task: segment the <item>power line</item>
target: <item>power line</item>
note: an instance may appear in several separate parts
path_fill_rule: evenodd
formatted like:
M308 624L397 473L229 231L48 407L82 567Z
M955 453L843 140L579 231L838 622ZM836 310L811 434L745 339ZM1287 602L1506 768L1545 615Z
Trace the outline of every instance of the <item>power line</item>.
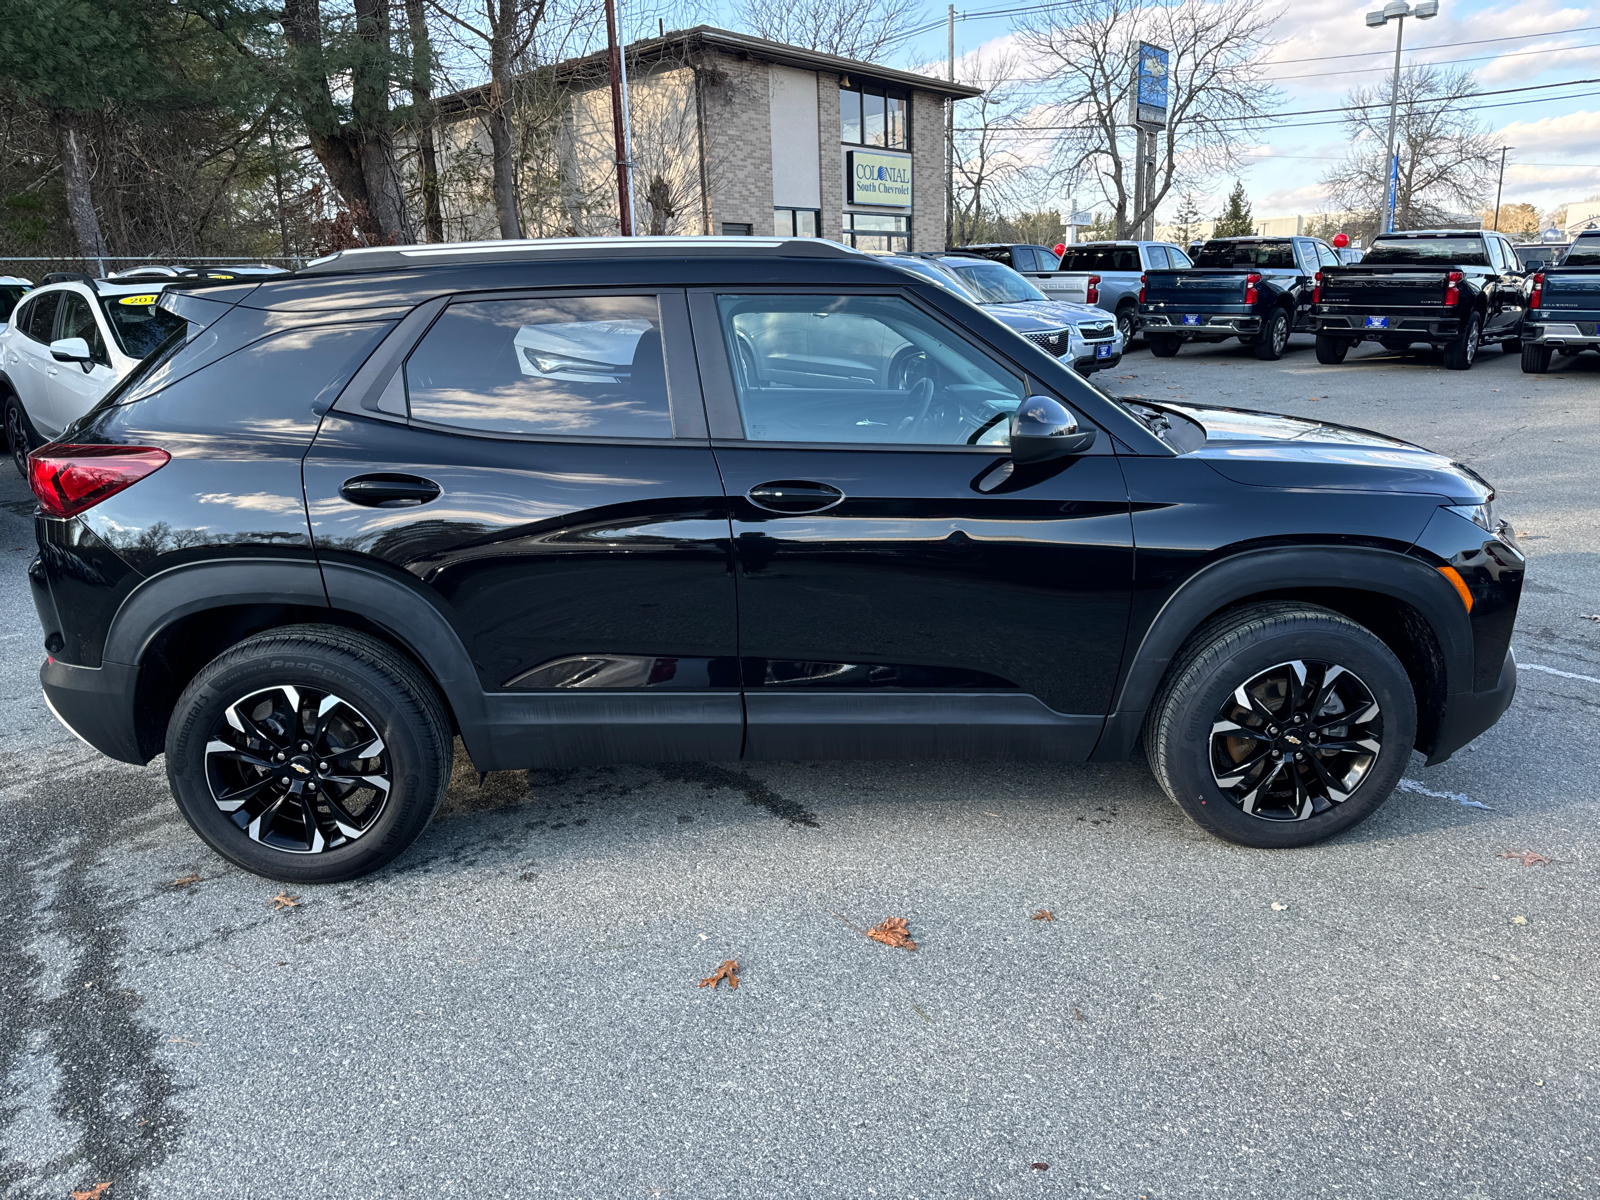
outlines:
M1426 46L1405 48L1405 53L1421 53L1430 50L1517 40L1527 40L1533 38L1559 36L1571 33L1600 30L1599 25L1535 33L1447 43L1439 43ZM1263 62L1262 66L1284 65L1300 62L1323 62L1332 60L1391 54L1389 50L1374 51L1337 55L1323 55L1297 59L1270 60Z
M1486 61L1497 61L1504 58L1537 55L1548 55L1600 46L1598 42L1565 47L1443 60L1433 60L1419 65L1431 66ZM1390 72L1393 67L1382 65L1369 68L1346 68L1340 71L1310 73L1290 76L1266 77L1267 82L1275 82L1349 74L1353 72Z

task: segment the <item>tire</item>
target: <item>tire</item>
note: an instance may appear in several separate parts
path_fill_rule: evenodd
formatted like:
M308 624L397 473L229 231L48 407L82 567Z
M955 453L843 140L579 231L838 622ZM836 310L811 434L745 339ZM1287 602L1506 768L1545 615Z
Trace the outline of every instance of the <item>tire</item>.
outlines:
M1315 348L1318 362L1327 365L1337 365L1344 361L1355 339L1325 335L1319 333L1316 337Z
M1281 601L1251 605L1222 615L1197 631L1178 654L1152 705L1145 731L1145 745L1153 774L1165 792L1200 826L1223 840L1260 848L1287 848L1313 844L1343 832L1371 815L1389 797L1407 764L1416 732L1416 704L1410 680L1393 652L1366 628L1331 610L1299 602ZM1290 713L1289 680L1311 688L1301 709L1313 715L1304 723L1271 724L1269 718ZM1235 697L1247 687L1259 710L1242 709ZM1341 714L1365 719L1330 725L1327 716ZM1315 740L1332 747L1336 737L1341 750L1305 750ZM1301 732L1321 726L1320 740ZM1233 729L1250 736L1228 737Z
M0 408L4 409L0 416L3 424L11 459L16 470L25 481L28 477L27 454L41 442L18 397L6 393L0 400Z
M1169 335L1147 335L1146 340L1149 349L1153 356L1166 358L1175 356L1178 352L1182 339Z
M1287 310L1278 307L1269 318L1267 326L1254 344L1255 355L1258 360L1267 361L1279 361L1287 349L1289 338L1292 331L1292 320Z
M1542 374L1549 370L1553 348L1547 345L1523 344L1521 351L1521 369L1524 374Z
M169 722L166 743L168 778L179 809L199 836L219 854L248 871L288 884L335 883L367 874L391 862L414 841L442 803L454 758L451 726L438 692L414 664L377 638L332 626L298 625L260 633L232 647L206 665L186 687Z
M1446 345L1444 351L1444 367L1453 370L1470 370L1475 360L1481 339L1482 317L1477 313L1472 313L1469 317L1466 326L1458 337Z
M1137 310L1133 305L1125 305L1115 311L1115 319L1118 330L1122 335L1125 349L1129 346L1138 331Z

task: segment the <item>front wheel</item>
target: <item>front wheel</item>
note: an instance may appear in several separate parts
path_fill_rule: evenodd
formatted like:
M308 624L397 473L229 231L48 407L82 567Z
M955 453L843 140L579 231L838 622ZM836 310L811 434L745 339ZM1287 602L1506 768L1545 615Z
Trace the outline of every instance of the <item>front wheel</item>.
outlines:
M1550 366L1553 348L1547 345L1531 344L1524 343L1521 350L1521 369L1523 373L1540 374L1547 372Z
M1288 312L1281 308L1274 311L1268 319L1268 325L1254 344L1255 356L1261 361L1277 361L1282 357L1287 347L1291 332L1291 320Z
M1447 369L1456 370L1469 370L1474 362L1480 345L1482 333L1482 317L1474 312L1469 317L1461 335L1446 345L1444 355L1444 364Z
M1168 335L1147 335L1147 344L1152 355L1165 358L1175 356L1178 352L1181 342L1180 338Z
M1152 769L1163 790L1208 833L1238 844L1268 849L1305 846L1338 834L1370 816L1387 798L1403 774L1416 733L1416 705L1411 683L1395 654L1368 629L1331 610L1296 602L1268 602L1227 613L1198 630L1177 657L1151 708L1144 738Z
M1335 337L1318 333L1316 337L1315 346L1317 360L1324 365L1337 365L1344 361L1353 342L1350 338Z
M179 808L199 836L221 855L254 874L290 883L333 883L364 875L390 862L415 840L443 800L454 753L450 725L437 691L414 664L379 639L331 626L301 625L260 633L229 649L203 668L184 690L169 722L166 744L168 778Z

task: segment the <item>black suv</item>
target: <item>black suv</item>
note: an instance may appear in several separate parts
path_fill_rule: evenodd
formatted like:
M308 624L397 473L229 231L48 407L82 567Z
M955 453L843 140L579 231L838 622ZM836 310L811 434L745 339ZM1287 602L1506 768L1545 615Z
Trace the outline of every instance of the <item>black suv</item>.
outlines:
M705 238L429 246L345 251L283 279L170 289L160 303L187 323L63 438L30 456L40 552L29 569L49 656L40 675L51 707L80 737L117 760L143 764L164 751L177 804L212 848L253 872L296 882L345 880L389 861L417 836L441 802L457 733L479 771L631 761L948 757L1120 761L1142 744L1164 790L1208 831L1248 846L1297 847L1340 832L1370 814L1394 788L1414 746L1436 764L1490 726L1510 702L1516 679L1509 644L1525 563L1483 480L1435 454L1379 435L1266 414L1110 399L1055 358L944 289L830 242Z

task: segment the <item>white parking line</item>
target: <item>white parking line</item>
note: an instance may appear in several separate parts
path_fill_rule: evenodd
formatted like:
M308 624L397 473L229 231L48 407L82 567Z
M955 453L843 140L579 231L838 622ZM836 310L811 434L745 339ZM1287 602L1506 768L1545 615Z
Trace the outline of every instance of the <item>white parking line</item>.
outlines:
M1600 684L1600 678L1578 673L1570 672L1536 664L1517 662L1518 670L1531 670L1565 678L1574 679Z
M1408 779L1401 779L1397 785L1399 789L1432 797L1455 800L1463 806L1472 807L1488 811L1493 811L1489 806L1473 800L1460 793L1434 791Z

